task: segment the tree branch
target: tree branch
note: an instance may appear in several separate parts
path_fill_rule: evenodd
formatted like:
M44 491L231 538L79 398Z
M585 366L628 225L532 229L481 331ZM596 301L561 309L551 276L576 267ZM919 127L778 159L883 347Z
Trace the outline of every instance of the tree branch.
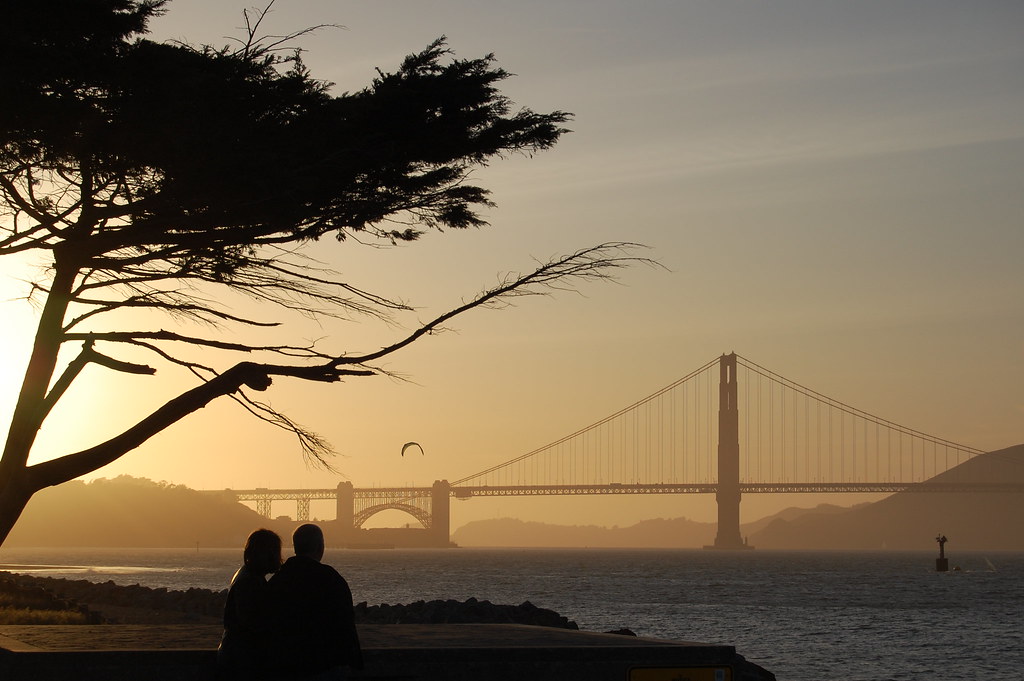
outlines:
M506 299L530 295L543 295L553 290L562 290L570 288L561 284L574 279L610 279L613 271L634 264L660 266L655 260L628 255L632 251L643 246L628 242L609 242L549 261L530 273L506 278L495 287L481 293L471 301L449 311L424 324L400 341L374 352L363 355L337 358L331 364L338 366L345 364L366 364L406 347L424 335L440 330L447 321L471 309L491 306Z
M337 473L337 469L328 461L328 457L335 453L329 442L316 433L302 426L283 413L264 403L252 399L242 390L229 396L234 400L244 409L253 416L275 427L291 433L296 437L305 460L307 464L332 472Z
M258 391L267 390L276 375L320 382L335 382L346 376L371 376L378 372L370 368L344 369L340 367L365 364L401 349L424 335L440 328L445 322L471 309L489 306L508 298L526 295L541 295L553 289L563 289L562 282L574 279L608 279L616 269L638 263L657 265L653 260L630 255L639 245L626 242L612 242L593 247L547 262L530 273L507 278L497 286L482 293L469 302L435 318L401 340L376 352L356 357L336 357L323 364L308 366L273 365L243 362L173 399L134 426L101 445L30 467L33 484L42 487L83 475L111 462L184 417L205 406L218 397L240 393L243 387ZM261 413L261 418L296 434L305 454L322 463L327 452L321 439L278 412L264 405L259 406L243 394L235 399ZM111 340L138 340L151 336L164 336L166 340L186 340L168 332L121 334L112 332L108 334L95 334L93 338ZM237 349L234 344L220 344L210 340L211 345L225 345L224 349Z
M164 330L158 331L138 331L69 333L64 335L67 340L95 340L134 344L138 341L146 340L169 341L225 350L249 353L256 352L273 352L281 354L296 353L291 356L317 357L326 359L330 356L314 351L309 347L284 345L270 346L260 346L207 339L199 337L183 335Z
M68 364L41 403L40 408L41 412L39 422L42 423L82 371L90 362L124 373L153 375L156 370L148 366L117 360L97 352L93 346L93 339L85 335L85 342L80 354Z
M216 398L234 393L245 387L258 391L265 391L271 384L273 376L288 376L310 380L334 382L345 376L373 376L372 370L339 370L335 368L279 366L242 362L216 377L174 398L140 421L120 434L94 447L30 466L26 470L30 487L36 490L87 474L114 461L188 415L206 406Z
M278 327L281 322L262 322L234 315L213 308L192 303L177 303L152 299L152 296L141 295L120 301L106 301L98 299L76 299L76 303L96 306L95 308L75 317L65 325L65 330L70 330L90 317L126 308L145 308L165 311L172 316L176 315L214 324L220 321L233 322L256 327Z

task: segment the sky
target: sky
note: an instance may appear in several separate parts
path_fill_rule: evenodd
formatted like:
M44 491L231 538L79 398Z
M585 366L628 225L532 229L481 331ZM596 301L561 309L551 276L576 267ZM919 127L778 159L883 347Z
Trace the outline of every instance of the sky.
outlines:
M478 310L383 362L404 380L374 376L328 386L281 382L263 397L334 444L341 476L306 466L292 437L251 419L228 399L212 405L90 477L138 476L206 489L268 487L332 487L345 478L360 486L429 485L434 479L457 479L547 444L630 404L731 350L830 397L921 431L990 451L1024 442L1024 13L1021 2L638 1L525 0L519 3L278 0L263 24L270 33L287 33L315 24L333 24L299 41L314 76L335 83L334 93L357 90L443 34L458 57L494 56L512 74L502 91L522 107L573 112L572 132L547 153L501 160L474 174L498 202L482 230L433 232L417 242L383 250L324 242L312 252L361 287L408 301L417 311L388 325L367 321L290 325L292 338L319 338L351 353L374 350L495 282L501 273L528 270L539 260L607 241L638 241L662 268L630 268L614 283L589 283L576 292L523 300L507 310ZM156 376L125 380L92 370L43 432L36 460L98 441L189 385L188 378L165 368ZM715 520L712 496L669 497L476 499L453 505L452 526L489 516L622 526L655 516ZM151 38L223 45L241 34L243 1L173 0L166 15L151 23ZM7 355L23 352L33 312L22 302L6 302ZM829 498L746 495L742 509L744 522L791 505L812 505ZM6 299L15 296L24 271L4 265ZM399 456L407 441L422 443L423 456ZM411 520L390 511L376 518L384 526ZM870 498L849 494L830 500L847 506ZM333 517L333 508L314 504L313 515ZM9 362L4 383L11 387L18 362Z

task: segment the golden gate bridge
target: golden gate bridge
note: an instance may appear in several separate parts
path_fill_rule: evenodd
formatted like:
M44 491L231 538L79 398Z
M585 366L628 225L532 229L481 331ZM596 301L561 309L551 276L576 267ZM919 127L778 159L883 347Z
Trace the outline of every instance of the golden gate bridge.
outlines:
M1019 484L1001 483L979 471L960 475L953 469L984 452L978 449L933 436L874 415L817 392L731 352L713 360L649 396L549 444L454 481L439 480L429 487L355 488L350 481L329 489L282 489L224 490L240 501L255 502L257 512L270 518L272 501L288 500L297 503L296 520L308 520L310 500L335 499L339 525L357 531L374 514L395 508L412 516L428 534L433 545L448 546L451 497L623 494L715 494L718 507L718 530L714 548L743 548L738 525L742 494L759 493L969 492L1024 491Z

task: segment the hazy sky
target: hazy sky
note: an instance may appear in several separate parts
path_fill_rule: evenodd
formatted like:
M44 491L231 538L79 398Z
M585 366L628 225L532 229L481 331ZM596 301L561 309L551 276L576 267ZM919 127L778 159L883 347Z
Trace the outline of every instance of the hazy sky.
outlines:
M279 0L265 26L277 34L320 23L343 25L302 39L307 64L339 93L360 88L442 34L462 58L494 52L500 65L517 75L503 89L516 103L538 111L571 110L574 132L548 153L497 163L477 175L498 201L484 230L428 234L421 242L382 251L326 242L315 253L364 288L405 299L420 311L399 322L409 329L493 283L500 272L530 269L535 260L609 240L641 241L666 268L625 271L619 284L600 284L500 311L480 311L458 320L453 333L430 336L385 364L411 381L370 378L328 386L283 382L266 395L276 406L329 439L343 455L337 464L357 486L431 483L436 477L453 480L546 444L621 408L730 350L813 389L917 430L989 450L1024 442L1024 4L1017 2L668 1L362 2ZM334 487L338 476L306 468L291 438L251 419L225 399L93 476L137 475L201 488ZM453 525L494 515L623 526L647 517L715 518L714 499L710 497L473 500L453 506ZM115 421L158 405L187 380L166 368L158 378L111 379L98 370L43 435L44 455L112 434ZM220 45L238 34L244 1L175 0L150 37ZM370 322L302 327L299 338L326 336L333 347L362 352L388 344L404 330ZM746 496L742 518L749 521L779 506L815 503L821 499ZM9 345L23 323L5 303ZM422 442L426 455L400 457L401 444Z

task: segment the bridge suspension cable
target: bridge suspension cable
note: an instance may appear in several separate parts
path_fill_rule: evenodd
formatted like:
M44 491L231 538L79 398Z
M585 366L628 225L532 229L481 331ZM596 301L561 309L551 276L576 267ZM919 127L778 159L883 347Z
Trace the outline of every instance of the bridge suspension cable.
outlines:
M719 364L717 358L672 383L589 425L527 453L451 482L453 486L482 484L516 468L521 478L528 477L532 483L544 480L577 483L585 480L574 478L590 475L589 482L625 480L624 476L632 481L678 481L683 478L691 479L702 474L705 481L713 480L713 417L708 396L718 393L712 387L712 375ZM684 449L699 455L686 458L669 456L671 452ZM697 384L691 389L682 389L691 384Z
M877 416L827 396L742 357L736 355L738 430L741 482L746 485L848 485L908 484L921 482L979 454L981 450L925 433ZM719 409L722 396L718 368L723 358L716 358L659 390L587 426L539 448L454 481L452 487L632 485L689 486L715 484L718 480Z
M905 483L922 482L982 453L979 449L934 436L880 417L811 389L738 355L737 366L745 372L741 403L741 449L743 460L743 481L750 483Z
M831 398L784 377L763 367L737 354L737 359L739 364L759 375L784 385L798 392L822 402L853 416L865 419L904 434L915 437L928 442L973 455L984 453L982 450L928 434L899 424L848 405L838 400Z
M532 475L549 475L570 474L574 465L589 454L618 450L619 456L598 457L590 463L592 477L611 481L614 474L633 473L630 477L651 479L656 469L663 476L685 476L690 463L690 473L699 472L702 464L706 478L711 471L712 434L708 431L714 421L708 402L711 391L712 369L719 365L716 358L663 388L589 425L548 444L506 461L452 482L453 487L481 483L489 477L530 461L535 463ZM691 447L690 451L705 450L702 457L678 460L673 456L667 463L662 456L652 462L650 455L641 459L641 450L656 442L660 450ZM677 395L679 388L697 382L697 389ZM702 388L708 393L703 398L695 394ZM542 458L553 453L546 462L540 463ZM568 452L556 451L567 446ZM535 470L543 465L545 471ZM690 427L690 419L696 422Z

